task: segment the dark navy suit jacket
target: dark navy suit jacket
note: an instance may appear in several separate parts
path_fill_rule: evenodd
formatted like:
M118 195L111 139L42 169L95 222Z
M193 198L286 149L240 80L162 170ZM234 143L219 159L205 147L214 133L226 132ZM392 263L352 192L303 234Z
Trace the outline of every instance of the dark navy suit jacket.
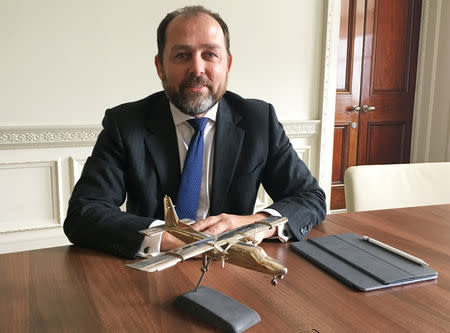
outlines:
M176 199L181 175L176 133L167 98L162 91L138 101L121 105L106 111L102 130L72 194L64 227L64 231L72 243L104 251L127 258L135 258L144 237L137 231L147 228L155 219L163 219L163 200L164 194ZM270 207L276 210L289 219L288 225L296 239L303 239L312 227L323 220L326 212L325 197L324 193L306 166L298 157L276 116L272 106L262 101L246 99L227 91L219 103L216 124L212 186L210 201L210 216L222 213L239 214L252 214L258 190L261 183L274 202ZM126 197L127 212L119 211Z

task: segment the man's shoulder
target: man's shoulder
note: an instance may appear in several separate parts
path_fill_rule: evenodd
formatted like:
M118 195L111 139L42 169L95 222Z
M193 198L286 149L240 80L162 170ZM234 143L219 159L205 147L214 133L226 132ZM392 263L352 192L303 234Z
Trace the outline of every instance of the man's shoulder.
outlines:
M223 97L224 101L225 101L231 106L237 105L241 106L245 106L251 108L268 108L270 104L262 100L253 98L245 98L231 91L226 91L226 92Z
M118 105L109 109L110 113L120 114L125 113L129 116L133 113L137 113L148 112L152 110L168 104L166 96L164 92L160 91L152 94L146 97L139 100L129 102Z
M144 129L149 123L151 119L159 119L165 116L165 109L168 113L169 108L169 104L165 95L164 92L158 92L139 100L122 104L109 109L106 112L102 123L105 128L110 124L114 124L114 126L118 126L122 132L127 133L133 132L138 133L140 129Z
M253 124L258 123L262 124L263 122L270 121L269 119L274 115L273 107L268 103L259 99L241 97L233 92L227 91L223 97L222 105L219 104L219 110L223 110L224 114L220 117L231 119L235 122L245 123L247 122Z

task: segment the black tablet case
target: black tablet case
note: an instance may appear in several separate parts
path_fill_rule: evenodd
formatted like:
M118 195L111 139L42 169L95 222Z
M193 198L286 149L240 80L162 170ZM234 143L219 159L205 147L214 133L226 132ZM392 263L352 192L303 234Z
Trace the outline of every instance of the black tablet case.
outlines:
M346 284L361 291L368 291L433 279L437 278L437 272L429 268L369 242L362 237L353 233L338 234L315 238L311 238L306 241L295 242L291 243L292 249L328 272Z

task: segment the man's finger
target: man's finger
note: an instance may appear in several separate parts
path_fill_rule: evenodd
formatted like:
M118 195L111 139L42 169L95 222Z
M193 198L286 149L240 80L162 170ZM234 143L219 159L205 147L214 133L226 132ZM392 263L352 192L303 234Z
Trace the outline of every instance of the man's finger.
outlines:
M211 234L218 234L228 230L227 224L223 222L221 222L213 225L204 231Z
M204 230L219 222L220 219L217 218L217 216L211 216L199 221L193 225L192 226L195 230L200 231L206 231Z

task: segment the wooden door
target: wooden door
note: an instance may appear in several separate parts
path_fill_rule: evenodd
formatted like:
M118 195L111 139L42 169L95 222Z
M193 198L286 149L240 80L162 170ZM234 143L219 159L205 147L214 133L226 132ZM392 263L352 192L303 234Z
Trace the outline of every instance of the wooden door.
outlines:
M338 52L337 85L333 156L332 182L331 197L331 209L345 208L344 186L343 179L345 170L349 167L356 165L358 144L359 122L360 93L363 47L364 33L365 1L347 0L342 0L341 7L340 34Z
M421 0L342 0L341 17L336 106L331 199L331 209L345 208L345 202L343 176L346 169L351 166L366 164L409 163L418 48L421 6Z

